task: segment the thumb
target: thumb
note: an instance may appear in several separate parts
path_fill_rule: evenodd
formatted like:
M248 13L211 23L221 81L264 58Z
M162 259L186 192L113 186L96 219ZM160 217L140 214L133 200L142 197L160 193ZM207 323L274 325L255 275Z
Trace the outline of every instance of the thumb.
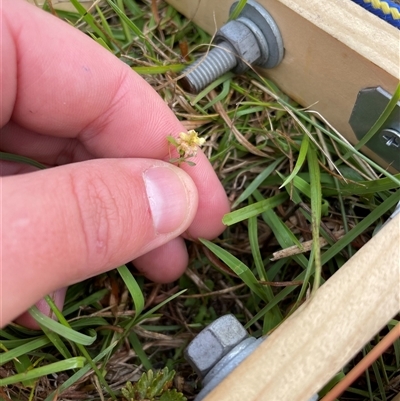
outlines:
M3 205L2 210L2 265L0 327L9 322L45 295L55 290L118 266L146 253L174 239L186 230L195 216L198 201L197 190L189 176L182 170L172 165L158 160L140 159L99 159L54 168L21 175L2 178Z

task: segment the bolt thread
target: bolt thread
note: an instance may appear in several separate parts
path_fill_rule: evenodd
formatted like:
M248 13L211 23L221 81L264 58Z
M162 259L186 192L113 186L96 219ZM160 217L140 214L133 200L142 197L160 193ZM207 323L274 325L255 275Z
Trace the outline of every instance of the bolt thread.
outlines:
M181 80L182 86L188 91L192 93L198 93L209 84L225 73L236 67L237 61L234 50L227 42L221 42L218 46L209 51L206 55L192 64L183 71L184 76Z

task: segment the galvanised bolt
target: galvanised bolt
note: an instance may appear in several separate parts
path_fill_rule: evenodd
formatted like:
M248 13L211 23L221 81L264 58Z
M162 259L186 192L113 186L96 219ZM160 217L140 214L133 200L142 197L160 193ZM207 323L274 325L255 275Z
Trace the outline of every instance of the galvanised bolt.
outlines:
M213 42L215 46L203 57L196 61L182 72L184 76L180 81L183 88L190 93L198 93L209 84L230 70L238 74L243 73L253 65L265 68L273 68L281 62L284 52L283 41L278 27L269 13L259 4L253 0L248 0L239 17L235 20L229 22L220 28L216 34ZM237 2L231 6L230 14L237 4Z
M383 130L382 129L381 135L382 137L385 141L386 146L400 148L400 132L395 129L391 128L387 128Z
M258 339L250 336L242 325L233 315L229 314L219 318L202 330L192 341L184 351L185 358L199 375L201 378L204 386L194 401L201 401L231 372L263 342L266 337L262 337ZM317 394L308 401L315 401L319 398Z

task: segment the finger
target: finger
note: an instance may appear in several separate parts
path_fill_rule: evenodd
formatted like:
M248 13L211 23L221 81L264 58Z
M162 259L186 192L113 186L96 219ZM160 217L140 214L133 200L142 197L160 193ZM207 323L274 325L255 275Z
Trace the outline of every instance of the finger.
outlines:
M2 127L0 132L1 138L1 150L5 152L26 156L34 160L38 161L47 166L55 166L92 159L96 157L88 151L78 139L74 138L64 138L39 134L30 130L20 126L11 120L6 125Z
M57 289L85 279L132 260L174 239L186 230L195 216L198 202L197 189L189 176L180 169L165 162L146 159L109 159L88 161L16 176L2 178L2 219L2 309L0 327L17 316L45 295Z
M222 222L223 215L229 212L230 207L224 190L218 178L214 173L210 174L209 166L209 162L203 153L202 153L195 158L196 162L196 166L191 166L184 164L180 167L189 174L193 180L199 192L199 203L197 213L191 225L186 232L188 238L193 239L203 238L208 239L212 239L216 237L223 231L225 227Z
M229 208L225 193L217 177L210 168L209 162L204 156L204 154L200 154L196 159L196 166L191 166L182 163L181 168L185 170L191 176L197 187L200 194L198 211L193 223L189 228L187 233L187 237L195 239L199 237L210 239L214 238L220 234L224 228L221 218L224 214L228 212ZM89 154L79 141L72 139L52 137L48 137L31 132L23 128L17 126L12 122L2 129L3 137L3 150L12 153L17 150L20 154L27 155L35 160L40 159L43 163L60 165L74 161L80 161L92 158L93 156ZM14 169L4 169L3 175L10 174L14 171L19 170L24 171L24 165L14 165ZM37 157L43 152L49 156Z
M186 246L182 237L177 237L165 244L135 259L134 262L135 267L151 280L158 283L168 283L176 280L183 274L188 264L188 256ZM30 329L38 329L40 328L36 321L32 318L29 312L25 312L13 321ZM59 310L63 309L64 302L66 291L66 286L50 295ZM47 316L54 317L53 313L45 299L42 299L35 304L38 309Z
M9 102L14 100L12 118L14 122L30 131L48 135L79 140L93 157L146 157L168 160L169 151L166 136L170 134L176 135L184 129L168 107L152 88L126 65L82 33L57 19L22 1L3 1L5 19L3 33L14 46L13 51L4 54L4 60L10 54L16 57L7 61L7 70L2 73L5 78L7 72L11 78L18 77L18 85L3 87L2 92L6 110L10 109ZM223 230L221 218L229 209L225 193L205 155L201 151L194 160L197 166L186 170L196 183L201 201L199 209L200 216L194 219L191 236L211 237Z
M30 5L23 1L6 0L2 10L4 21L3 36L14 46L11 52L3 52L6 70L2 72L2 82L15 81L18 76L18 84L5 86L2 90L5 109L12 109L12 114L3 113L3 125L12 118L15 123L31 131L46 135L80 139L96 157L143 157L162 158L166 156L168 148L166 136L183 130L182 126L167 106L154 90L125 64L78 30Z
M137 258L133 262L135 267L151 280L158 283L169 283L179 278L184 272L188 264L188 258L187 249L184 241L180 236L159 247Z
M36 330L40 329L40 327L36 321L28 312L25 312L13 320L18 324L31 329ZM59 310L62 310L64 303L66 293L67 289L66 287L55 291L49 295ZM45 299L42 299L35 304L35 305L42 313L49 317L54 318L54 315Z
M39 170L37 168L30 165L12 161L0 160L0 176L7 176L26 173L35 171Z
M224 214L228 212L229 208L225 193L218 179L214 173L210 168L209 161L205 158L204 154L199 154L196 158L196 166L190 166L182 163L181 168L185 170L191 176L197 187L200 194L198 211L192 225L188 228L187 236L194 239L200 237L211 239L219 235L224 229L221 219ZM39 158L43 163L52 164L64 164L73 161L80 161L90 159L94 155L90 155L80 142L75 139L48 137L34 133L18 126L11 121L7 126L2 129L3 139L2 144L5 151L12 152L18 150L20 154L27 155L35 160ZM43 153L49 156L38 157Z

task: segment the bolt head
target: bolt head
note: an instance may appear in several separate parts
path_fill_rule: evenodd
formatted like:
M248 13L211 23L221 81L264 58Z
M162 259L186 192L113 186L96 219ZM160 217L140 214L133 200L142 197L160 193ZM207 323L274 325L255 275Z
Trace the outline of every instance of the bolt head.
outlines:
M185 358L199 375L203 378L219 360L229 353L234 347L248 337L247 332L239 321L232 315L225 315L212 323L200 332L188 346L184 352Z
M238 61L237 66L232 70L236 73L241 73L245 71L261 57L261 51L257 39L251 30L244 24L236 20L233 20L219 29L214 38L214 43L217 45L222 42L228 42L233 48Z

